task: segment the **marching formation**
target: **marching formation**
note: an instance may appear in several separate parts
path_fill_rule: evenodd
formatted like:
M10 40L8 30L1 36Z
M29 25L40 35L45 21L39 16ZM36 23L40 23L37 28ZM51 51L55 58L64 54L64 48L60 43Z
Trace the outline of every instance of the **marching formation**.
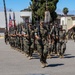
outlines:
M11 27L10 28L8 33L6 32L8 34L5 34L5 41L7 44L7 40L8 41L11 47L17 49L18 49L24 53L25 53L26 56L30 59L34 58L33 57L33 54L36 52L38 55L40 59L40 61L42 65L43 68L47 66L47 58L51 58L53 54L54 55L62 58L64 55L66 48L66 31L62 29L62 27L56 23L52 24L49 25L44 23L44 21L39 21L41 22L36 25L35 26L30 23L28 23L25 25L19 25L14 28L13 26Z

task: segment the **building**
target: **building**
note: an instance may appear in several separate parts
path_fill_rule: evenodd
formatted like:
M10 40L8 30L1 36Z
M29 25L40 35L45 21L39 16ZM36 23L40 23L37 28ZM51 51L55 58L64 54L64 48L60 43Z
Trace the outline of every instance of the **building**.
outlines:
M67 31L75 25L75 16L67 15L69 16L62 16L60 19L60 25L62 25L63 29L65 29Z
M22 22L23 23L27 22L25 21L31 22L32 20L32 12L30 11L22 11L20 12L14 12L15 13L15 17L16 25ZM5 16L4 12L0 12L0 26L1 28L5 28L6 27L5 22ZM13 19L13 14L12 10L11 12L7 12L7 17L8 27L9 25L9 13L11 15L11 19Z
M19 11L21 12L14 12L15 13L15 17L16 25L22 23L28 22L32 22L32 11L29 9L25 9L23 10ZM66 16L58 14L58 15L57 19L59 24L62 25L63 29L65 29L67 31L75 25L75 16L74 15L70 15ZM5 22L5 16L4 12L0 12L0 26L1 28L5 28L6 27ZM7 17L8 25L9 27L9 14L11 14L11 18L13 19L13 12L12 11L8 12L7 13Z
M0 33L4 33L5 32L5 28L0 28Z
M22 17L23 22L32 22L32 12L30 11L21 11L20 14L21 19Z

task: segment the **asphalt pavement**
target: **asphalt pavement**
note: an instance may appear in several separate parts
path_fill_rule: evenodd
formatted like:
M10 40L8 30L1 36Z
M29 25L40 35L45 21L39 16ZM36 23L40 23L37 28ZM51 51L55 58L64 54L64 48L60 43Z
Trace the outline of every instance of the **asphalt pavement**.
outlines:
M2 38L0 38L0 75L75 75L75 42L73 40L69 40L66 45L67 45L67 48L65 54L64 53L64 58L60 59L60 58L54 56L50 59L47 59L48 65L49 66L45 68L41 68L41 64L38 56L36 54L36 57L30 60L24 55L26 54L23 54L20 52L16 50L11 48L9 44L7 46L4 42L4 39Z

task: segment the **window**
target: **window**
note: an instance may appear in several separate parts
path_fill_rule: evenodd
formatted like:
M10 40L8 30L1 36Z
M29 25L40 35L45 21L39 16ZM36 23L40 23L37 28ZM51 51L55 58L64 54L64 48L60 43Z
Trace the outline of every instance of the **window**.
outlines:
M29 23L29 17L25 17L25 22L28 23Z

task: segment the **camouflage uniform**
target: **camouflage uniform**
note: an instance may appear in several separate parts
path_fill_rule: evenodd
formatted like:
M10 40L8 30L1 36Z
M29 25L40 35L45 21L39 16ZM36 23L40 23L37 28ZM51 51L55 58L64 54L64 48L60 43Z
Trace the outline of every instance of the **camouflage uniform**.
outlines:
M40 61L42 64L46 64L47 63L46 58L47 60L48 48L47 36L48 36L47 28L43 26L41 27L40 25L40 29L36 28L35 33L35 37L39 36L38 37L41 39L36 39L36 41L37 49L40 54ZM45 67L45 66L46 65L42 66ZM42 23L42 22L41 21L41 23Z
M74 43L75 41L75 33L74 31L73 35Z
M18 28L16 26L15 35L15 48L19 48L19 41L18 32Z
M58 33L59 29L58 28L56 25L56 23L52 28L50 32L51 37L51 41L52 39L54 41L53 48L54 51L56 55L58 51L57 52L57 48L58 36L59 38Z
M29 57L31 57L33 52L34 47L34 43L33 43L34 41L33 37L32 37L34 32L28 25L28 28L27 29L23 28L23 32L21 32L25 35L29 35L28 36L23 38L24 42L23 41L24 45L24 50L26 54L28 54Z
M65 54L66 47L65 36L65 32L62 31L64 30L60 30L59 37L59 52L60 56L63 56L64 52Z
M7 45L8 40L9 42L8 31L5 31L4 36L5 42Z
M23 36L23 38L24 50L25 53L28 54L28 50L29 48L28 43L29 43L27 39L27 37ZM23 28L22 33L23 35L27 35L27 29Z
M15 45L15 40L14 36L15 32L14 27L11 27L9 31L9 43L13 48Z

